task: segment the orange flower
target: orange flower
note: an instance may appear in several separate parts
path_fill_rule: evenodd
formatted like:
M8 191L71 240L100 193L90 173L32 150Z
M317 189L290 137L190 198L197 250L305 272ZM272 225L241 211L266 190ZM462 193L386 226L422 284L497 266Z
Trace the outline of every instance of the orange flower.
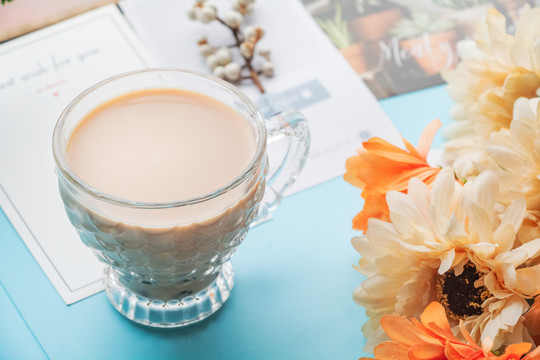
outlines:
M460 326L461 333L468 343L463 343L456 339L451 330L443 306L437 302L432 302L423 312L419 321L412 317L410 321L403 317L397 316L384 316L381 321L381 326L392 341L383 342L375 348L374 353L376 359L381 360L437 360L441 359L456 360L479 360L483 359L490 360L538 360L540 356L540 347L521 359L530 349L533 344L527 343L513 344L508 346L502 356L496 356L491 352L492 342L488 339L484 340L481 347L476 344L464 327ZM369 360L369 358L362 358L359 360Z
M524 325L527 329L530 335L533 339L536 345L540 345L540 296L536 296L534 303L531 306L527 313L524 315L525 317Z
M380 138L376 137L362 143L363 148L358 150L358 155L350 157L346 163L346 172L343 179L351 184L362 189L362 197L365 201L363 209L353 220L353 228L365 232L367 228L367 222L369 218L378 218L389 222L389 210L386 201L386 193L392 190L407 193L409 178L416 177L430 186L441 169L432 167L426 161L427 155L435 134L442 124L438 119L428 124L421 136L418 147L414 148L407 140L403 139L406 150L397 147Z

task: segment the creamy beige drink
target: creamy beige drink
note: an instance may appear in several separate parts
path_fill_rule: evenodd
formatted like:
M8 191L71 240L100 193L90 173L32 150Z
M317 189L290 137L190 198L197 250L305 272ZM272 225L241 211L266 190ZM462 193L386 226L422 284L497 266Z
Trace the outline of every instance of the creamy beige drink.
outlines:
M94 109L74 128L66 148L66 158L69 166L83 181L98 191L129 201L151 203L177 202L212 193L237 178L248 167L256 152L256 136L251 126L240 114L218 101L203 95L186 91L169 89L153 89L135 92L113 99ZM233 250L244 237L257 209L264 187L259 181L260 176L254 176L251 181L243 182L220 196L195 205L147 210L88 200L82 205L61 189L68 213L72 212L83 241L93 248L101 259L121 269L121 273L131 272L140 276L121 276L119 280L127 287L145 296L164 299L197 293L213 281L221 265L231 257Z
M135 92L112 100L93 110L74 130L67 148L67 160L72 169L89 185L103 192L128 200L143 202L167 202L184 200L210 193L227 184L246 169L253 157L256 149L253 131L247 122L236 112L220 102L199 94L180 90L159 89Z

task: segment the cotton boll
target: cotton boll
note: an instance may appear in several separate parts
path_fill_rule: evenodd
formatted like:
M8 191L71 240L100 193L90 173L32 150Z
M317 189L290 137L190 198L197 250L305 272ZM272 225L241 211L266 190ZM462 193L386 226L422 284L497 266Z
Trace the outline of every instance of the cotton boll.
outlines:
M270 49L266 48L259 48L258 53L261 56L266 58L270 56Z
M188 9L186 13L188 18L191 20L197 20L197 12L195 7L192 7Z
M213 48L209 45L207 44L203 44L199 46L199 51L202 56L206 57L210 56L213 52L214 51Z
M218 60L216 55L214 54L207 56L206 62L208 67L213 70L217 65L218 67Z
M241 13L237 11L232 10L227 12L224 16L223 20L225 24L234 29L235 29L239 28L243 21L243 17Z
M254 39L255 39L255 27L251 26L247 26L242 30L245 39L250 41Z
M208 42L206 36L202 35L204 36L199 36L197 40L197 44L200 45L209 43Z
M240 79L241 71L241 67L238 63L234 62L231 62L225 66L225 75L227 79L232 81L236 81Z
M208 23L216 19L217 13L215 8L210 6L209 6L204 5L199 14L199 20L203 23Z
M240 52L243 57L247 59L249 59L253 56L254 50L254 43L249 41L244 41L240 46Z
M225 67L223 66L216 66L213 71L213 75L221 79L226 79L226 74Z
M269 61L265 61L264 63L263 61L262 67L261 69L263 74L268 77L270 77L274 76L274 67L273 63Z
M216 53L217 60L219 65L226 65L232 61L232 55L231 51L227 48L225 47L221 47L223 48L218 49Z
M245 13L248 14L249 14L253 13L254 9L254 5L255 4L251 3L247 5L246 5L245 9Z

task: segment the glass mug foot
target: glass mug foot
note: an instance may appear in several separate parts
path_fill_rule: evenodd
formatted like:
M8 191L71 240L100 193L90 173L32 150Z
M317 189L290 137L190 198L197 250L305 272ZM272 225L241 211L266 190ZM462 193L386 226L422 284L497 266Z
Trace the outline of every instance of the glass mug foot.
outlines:
M227 262L223 266L215 280L205 289L195 294L184 297L180 299L164 300L146 297L139 295L122 285L116 271L110 266L105 267L104 285L107 296L113 307L130 320L143 325L160 328L172 328L185 326L202 320L219 310L229 297L234 284L234 272L231 263Z

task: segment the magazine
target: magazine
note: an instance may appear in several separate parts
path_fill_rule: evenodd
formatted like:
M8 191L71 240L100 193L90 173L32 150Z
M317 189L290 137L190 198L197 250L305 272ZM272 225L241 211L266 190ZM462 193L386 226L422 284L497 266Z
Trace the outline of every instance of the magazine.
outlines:
M302 0L303 4L355 71L365 82L376 97L380 99L444 83L440 73L457 65L458 57L456 46L458 40L472 38L477 24L491 8L495 8L506 16L508 31L513 32L520 9L527 4L538 5L538 0L352 0Z

